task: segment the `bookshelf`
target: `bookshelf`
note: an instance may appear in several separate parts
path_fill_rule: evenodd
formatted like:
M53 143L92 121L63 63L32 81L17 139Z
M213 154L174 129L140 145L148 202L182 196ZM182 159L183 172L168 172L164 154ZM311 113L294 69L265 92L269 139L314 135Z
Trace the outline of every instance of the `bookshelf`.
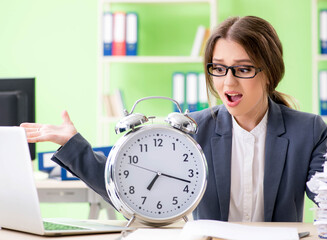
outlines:
M117 64L183 64L187 63L196 64L202 64L202 57L180 56L164 56L160 55L146 56L138 55L140 56L103 56L102 27L102 16L104 11L111 11L113 4L153 4L151 5L160 4L168 4L172 5L177 4L204 4L208 5L209 13L208 15L210 30L216 26L218 17L217 12L218 0L98 0L98 62L97 101L97 145L101 146L106 145L115 144L110 138L110 134L105 134L113 131L113 125L120 119L106 116L104 109L103 94L104 96L104 89L109 90L112 79L110 79L110 73Z
M313 113L319 114L320 112L319 93L319 64L323 62L327 62L327 54L320 54L319 47L319 21L318 23L319 15L319 3L323 3L326 4L326 9L327 7L327 0L311 0L311 10L312 12L311 16L312 20L311 19L312 27L312 109ZM327 116L323 116L323 120L327 121Z

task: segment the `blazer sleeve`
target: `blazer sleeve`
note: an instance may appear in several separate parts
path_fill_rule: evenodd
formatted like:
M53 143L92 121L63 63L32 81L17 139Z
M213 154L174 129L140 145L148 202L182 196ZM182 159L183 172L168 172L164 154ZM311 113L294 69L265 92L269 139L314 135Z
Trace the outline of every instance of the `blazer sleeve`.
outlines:
M312 132L313 130L313 141L315 145L312 152L311 157L309 168L307 181L309 181L316 172L322 172L323 170L323 166L322 166L326 160L325 157L326 152L327 148L327 128L326 124L321 117L317 115L315 117ZM308 196L311 200L315 202L314 200L315 194L310 191L308 187L306 187L306 191Z
M80 135L82 134L77 133L63 146L53 155L52 160L79 178L84 182L91 188L96 192L102 196L106 201L110 202L106 189L105 184L104 176L105 168L107 157L102 153L98 153L93 151L92 146Z

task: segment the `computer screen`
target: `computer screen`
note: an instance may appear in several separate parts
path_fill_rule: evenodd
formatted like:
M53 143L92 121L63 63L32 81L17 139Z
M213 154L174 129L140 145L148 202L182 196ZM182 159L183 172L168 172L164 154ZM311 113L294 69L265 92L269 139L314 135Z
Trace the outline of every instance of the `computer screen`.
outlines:
M0 78L0 126L19 126L23 122L35 122L35 78ZM35 159L35 144L29 144L30 151L32 159Z

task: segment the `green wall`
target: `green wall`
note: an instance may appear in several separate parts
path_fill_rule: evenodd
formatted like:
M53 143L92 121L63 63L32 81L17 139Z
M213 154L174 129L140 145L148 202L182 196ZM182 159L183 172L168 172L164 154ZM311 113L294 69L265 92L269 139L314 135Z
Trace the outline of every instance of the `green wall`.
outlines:
M30 0L22 1L0 1L0 77L36 77L36 118L39 123L61 124L61 111L67 109L77 129L94 145L96 141L97 59L98 30L97 21L98 4L96 0L60 0L56 1ZM218 0L219 22L229 16L255 15L268 19L276 29L283 43L286 68L286 74L278 89L293 96L298 100L301 110L312 112L311 71L311 6L309 0L274 0ZM137 11L140 16L140 55L189 55L198 22L208 26L208 6L199 4L178 4L174 7L165 5L122 5L116 4L113 10ZM110 87L123 89L128 110L138 98L151 95L171 96L171 74L175 71L202 71L202 64L116 64L111 76L113 80ZM47 217L87 217L88 204L42 204L43 215ZM153 104L141 106L139 111L145 111L151 115L156 114L166 115L170 110L171 105L163 103L159 108ZM48 143L41 143L36 145L38 151L55 150L58 146ZM312 221L311 211L306 211L306 221ZM305 208L310 209L311 202Z

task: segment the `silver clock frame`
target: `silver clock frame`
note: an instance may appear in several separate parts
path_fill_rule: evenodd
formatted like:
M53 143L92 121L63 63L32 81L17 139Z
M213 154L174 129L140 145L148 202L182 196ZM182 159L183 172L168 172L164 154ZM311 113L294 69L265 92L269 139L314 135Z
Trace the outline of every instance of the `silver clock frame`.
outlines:
M206 159L202 149L200 146L189 134L195 134L197 131L197 125L195 121L187 115L188 113L188 109L183 114L179 103L171 98L159 96L151 96L149 97L141 98L135 102L130 113L126 109L124 112L125 117L116 124L115 131L117 133L128 132L118 140L111 150L106 163L105 172L105 184L108 195L113 205L119 212L123 214L125 218L129 219L127 226L129 226L136 220L146 225L159 227L170 224L182 218L187 222L187 215L191 213L198 205L206 189L208 176L208 169ZM142 132L157 129L162 129L174 131L191 142L198 150L202 160L203 168L202 176L203 176L201 189L193 202L184 210L172 217L160 218L155 218L146 216L133 209L121 198L122 194L116 184L115 178L116 164L120 150L137 134ZM133 112L137 104L142 101L150 99L159 99L168 100L174 103L178 107L179 112L170 113L166 119L167 124L147 124L139 127L153 117L148 118L142 114Z

